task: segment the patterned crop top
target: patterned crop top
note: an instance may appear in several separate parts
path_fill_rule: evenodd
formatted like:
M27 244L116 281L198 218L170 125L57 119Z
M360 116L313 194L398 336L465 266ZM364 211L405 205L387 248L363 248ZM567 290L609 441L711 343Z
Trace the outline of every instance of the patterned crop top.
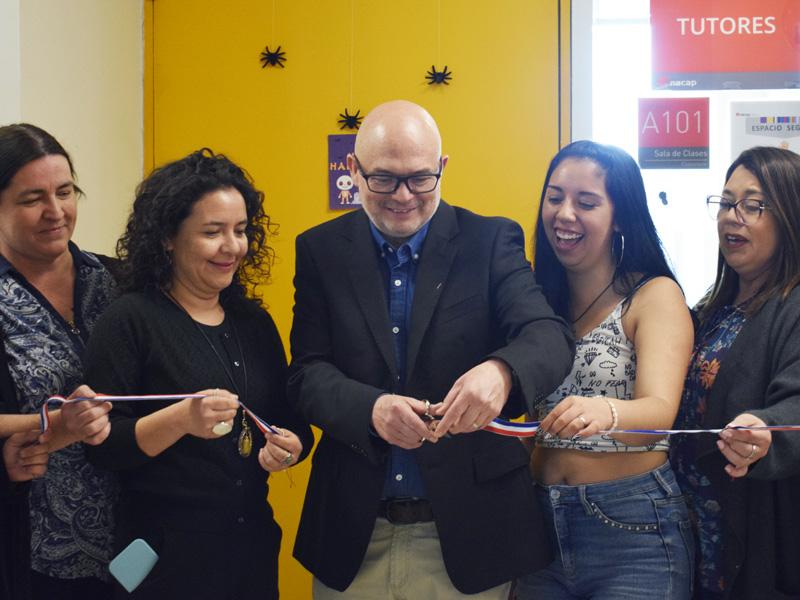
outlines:
M599 325L576 342L576 353L571 372L557 389L547 397L539 408L539 419L543 418L564 398L571 395L592 397L603 396L624 401L633 399L636 374L636 355L632 342L627 338L622 325L623 307L627 299L623 299ZM668 451L668 438L653 437L653 442L645 446L630 446L608 435L596 435L576 440L553 438L547 439L541 434L535 438L538 447L571 449L592 452L631 452Z

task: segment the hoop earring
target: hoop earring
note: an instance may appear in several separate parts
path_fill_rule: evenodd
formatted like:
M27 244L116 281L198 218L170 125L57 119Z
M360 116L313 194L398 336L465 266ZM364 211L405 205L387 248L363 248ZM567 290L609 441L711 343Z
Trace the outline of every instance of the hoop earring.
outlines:
M625 245L625 240L624 235L620 232L616 232L619 234L620 244L620 248L615 267L618 269L622 263L624 257ZM613 245L612 247L612 253L613 251ZM616 254L616 252L613 253Z

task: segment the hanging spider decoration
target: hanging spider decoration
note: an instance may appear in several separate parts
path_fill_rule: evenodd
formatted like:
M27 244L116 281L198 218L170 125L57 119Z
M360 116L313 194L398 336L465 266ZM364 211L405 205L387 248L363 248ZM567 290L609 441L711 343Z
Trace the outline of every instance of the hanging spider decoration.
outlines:
M427 71L426 78L428 81L428 85L440 84L449 85L449 82L452 78L452 72L448 71L447 64L442 71L437 71L435 65L432 65L431 71Z
M281 46L278 46L274 52L270 50L268 45L260 55L260 60L262 63L262 68L269 66L278 66L284 69L284 64L286 61L285 52L281 50Z
M360 110L357 110L354 115L349 114L347 108L346 108L344 112L339 114L341 118L337 121L340 125L340 129L359 129L361 122L364 118L360 116Z

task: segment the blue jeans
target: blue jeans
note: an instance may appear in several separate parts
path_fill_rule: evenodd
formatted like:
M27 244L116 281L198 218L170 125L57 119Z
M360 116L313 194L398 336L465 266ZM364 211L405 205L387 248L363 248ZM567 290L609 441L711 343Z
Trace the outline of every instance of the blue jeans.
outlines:
M517 583L517 597L521 600L553 600L573 598L596 598L604 600L690 599L693 578L694 544L687 508L670 466L667 462L651 472L623 479L593 484L573 486L536 486L538 498L543 509L556 559L547 568L521 578Z

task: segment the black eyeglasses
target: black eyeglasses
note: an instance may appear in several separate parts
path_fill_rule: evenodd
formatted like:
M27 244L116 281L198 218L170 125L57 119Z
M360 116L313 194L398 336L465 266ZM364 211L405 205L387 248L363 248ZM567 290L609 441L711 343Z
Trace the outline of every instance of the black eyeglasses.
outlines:
M771 209L763 199L747 197L737 201L732 201L728 197L717 195L709 195L706 199L707 208L712 219L718 220L724 213L733 208L738 219L741 223L748 224L753 224L759 219L764 210Z
M369 190L375 193L386 194L391 194L396 192L401 184L405 184L410 193L417 194L427 193L434 190L437 186L442 173L442 160L440 156L439 161L439 170L437 173L423 174L418 174L406 176L398 176L390 174L367 174L364 170L357 156L353 154L354 159L359 170L366 183Z

